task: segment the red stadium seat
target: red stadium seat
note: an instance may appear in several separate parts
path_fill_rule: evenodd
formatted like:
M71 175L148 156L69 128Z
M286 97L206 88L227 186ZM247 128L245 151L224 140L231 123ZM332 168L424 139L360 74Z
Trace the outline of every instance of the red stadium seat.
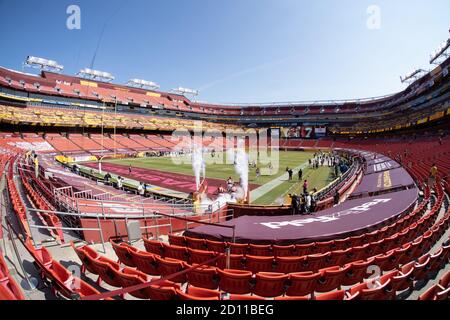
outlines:
M391 278L391 285L393 289L397 292L402 291L413 288L414 280L413 276L414 268L414 262L402 266L398 272Z
M218 253L225 253L226 247L226 243L224 242L213 241L209 240L205 240L208 250Z
M180 300L220 300L220 293L219 291L201 288L197 288L192 286L190 286L186 289L186 293L185 293L178 289L176 289L177 295Z
M296 244L295 247L296 255L301 256L303 256L314 253L315 243L310 243L306 244Z
M389 253L379 255L374 257L374 264L378 265L382 271L389 271L398 267L400 258L400 255L396 254L397 253L393 250L392 250L388 252Z
M169 243L172 245L181 246L185 246L187 245L186 240L187 239L183 236L178 236L173 234L169 234L168 237Z
M416 281L425 280L428 276L429 268L430 264L430 260L429 253L425 255L420 257L416 262L414 266L414 269L413 276Z
M351 267L348 265L342 268L338 266L328 268L319 270L320 275L321 275L317 282L315 290L317 292L326 292L331 291L336 289L340 289L342 281L346 274Z
M248 254L256 256L273 256L272 251L271 245L261 245L249 244L249 252Z
M202 266L187 272L187 280L189 284L193 286L198 287L209 289L217 289L219 284L219 280L217 270L215 267L206 266ZM192 267L198 266L197 264L193 264ZM191 266L186 266L189 267Z
M335 250L345 250L349 248L350 238L346 237L348 238L340 239L335 239L334 242Z
M435 273L439 272L439 271L446 263L446 261L443 261L443 249L442 247L437 250L437 251L430 255L429 269L432 274Z
M316 242L315 245L315 253L325 253L334 250L335 248L334 240L329 240L331 241L326 241Z
M287 286L286 295L291 296L302 296L309 295L313 296L317 283L321 276L321 274L317 272L316 274L311 271L308 272L293 273L289 275L288 288Z
M339 250L331 251L329 257L327 257L326 264L328 266L342 266L346 264L349 256L351 252L351 248L348 248L344 250Z
M98 275L98 272L95 265L93 264L93 260L95 260L99 258L99 254L95 251L91 249L90 251L86 250L90 247L86 246L83 246L85 247L77 248L76 251L77 253L80 252L79 256L83 257L81 261L83 266L82 267L81 272L85 273L85 270L87 270L91 273Z
M103 281L110 285L114 287L121 287L120 281L115 275L114 270L119 271L120 269L119 264L105 257L102 256L97 259L91 261L93 268L95 268L96 272L99 276L97 282L99 285L101 281Z
M183 261L188 262L189 255L188 250L186 247L182 247L173 245L164 244L164 257L167 258L175 259Z
M156 240L152 240L145 238L143 238L144 246L147 252L148 252L164 257L164 247L162 242Z
M225 268L234 269L244 269L245 267L245 257L241 254L230 254L230 264L228 268L226 264L227 260L227 256L225 255L220 256L217 262L217 267L221 269L227 269Z
M217 260L211 261L210 260L211 260L217 257L217 254L211 251L198 250L194 249L188 248L189 260L191 264L201 264L205 263L208 261L210 261L206 264L213 266L217 265Z
M80 280L79 282L78 280L78 286L75 286L74 291L79 294L80 298L100 294L100 292L96 289L84 281ZM107 298L104 300L114 300L111 298Z
M290 301L297 300L310 300L310 297L306 296L278 296L280 297L275 297L274 300Z
M82 248L85 252L85 253L91 257L91 258L96 259L100 257L99 253L94 249L89 246L85 245L87 246L83 246Z
M140 251L130 251L130 252L133 262L138 270L150 275L158 275L160 274L157 267L157 262L154 254L146 252Z
M179 272L184 270L186 267L186 263L180 260L169 258L160 258L159 256L155 256L156 261L157 265L157 269L161 275L161 276L165 277L166 276L172 275ZM186 274L180 274L182 275L177 275L176 277L169 279L170 281L178 283L183 283L187 281Z
M371 287L369 287L369 282L362 283L350 288L349 293L350 295L354 295L354 294L359 291L358 300L394 300L396 296L395 292L390 285L390 279L388 279L384 282L374 281L370 283Z
M446 272L441 278L439 282L440 285L444 288L448 288L450 285L450 270Z
M345 265L350 267L347 271L343 279L342 280L342 285L348 286L351 285L361 282L368 276L368 267L373 264L372 260L369 260L365 261L355 261L347 265Z
M122 243L118 244L110 240L111 245L115 252L118 257L119 261L120 262L127 266L132 267L136 267L136 266L133 261L131 256L130 251L137 251L137 249L125 243Z
M254 295L248 295L234 294L230 294L228 300L242 300L240 301L247 300L267 300L263 297L261 297Z
M351 248L350 255L350 261L354 261L363 260L366 258L366 251L369 245L370 244L366 244L358 246L354 246Z
M363 233L362 235L354 236L350 237L349 239L350 243L349 244L351 247L360 246L365 244L365 236Z
M219 289L222 291L233 294L247 294L251 292L251 288L252 272L248 271L241 270L225 269L224 270L218 269L219 279Z
M204 239L200 239L188 237L186 237L186 242L188 247L192 249L201 250L205 250L208 248Z
M247 255L246 258L246 270L252 271L253 273L262 272L269 272L273 271L274 261L273 257L267 257L255 256Z
M399 248L395 249L396 253L400 256L399 263L403 265L408 263L414 259L413 256L413 249L411 243L406 243Z
M435 284L432 286L424 292L419 296L418 300L446 300L448 295L448 291L447 291L442 287L438 284ZM439 296L438 293L442 293Z
M276 257L292 256L294 253L295 247L294 245L282 246L277 245L273 245L273 255Z
M302 264L302 271L317 271L322 268L326 265L326 262L329 258L331 254L329 251L325 253L311 254L307 256L306 257Z
M179 285L173 282L169 281L163 281L163 282L156 285L151 285L146 288L146 292L148 296L151 300L175 300L177 296L177 291L175 290L180 289Z
M447 300L450 296L450 288L448 288L441 291L438 291L436 294L436 300Z
M346 296L346 294L344 290L336 290L338 291L334 291L326 293L321 294L316 296L315 299L316 300L345 300Z
M275 258L275 270L273 271L280 273L290 273L301 272L302 268L302 266L306 258L305 256L297 257L284 257L280 256Z
M229 246L231 250L231 254L239 254L246 255L248 250L248 244L230 243L228 243L228 247Z
M147 276L143 273L139 271L126 267L122 271L113 269L112 270L114 273L116 278L118 278L120 283L123 288L125 288L141 284L146 283L148 280ZM147 299L149 298L146 292L145 288L138 290L129 292L129 294L137 298L142 299Z
M290 276L284 274L268 272L257 272L255 280L255 285L252 289L252 293L262 297L275 297L280 296L285 293L286 286L286 282Z

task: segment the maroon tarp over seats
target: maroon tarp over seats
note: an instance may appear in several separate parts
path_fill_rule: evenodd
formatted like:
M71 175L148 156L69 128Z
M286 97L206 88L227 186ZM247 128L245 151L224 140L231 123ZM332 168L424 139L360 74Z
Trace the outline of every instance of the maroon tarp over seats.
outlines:
M364 193L376 192L397 187L408 186L413 185L414 181L404 168L397 168L396 169L388 170L376 173L365 175L362 179L360 184L355 189L352 194L353 195Z
M367 231L379 224L395 218L412 207L418 195L418 189L411 189L377 196L347 201L337 206L312 215L280 216L245 216L228 221L225 225L235 225L235 238L237 242L268 243L300 243L310 241L320 241L338 237L345 237L356 233L362 230ZM202 226L185 231L185 236L200 237L214 240L229 241L232 237L232 229L215 226Z

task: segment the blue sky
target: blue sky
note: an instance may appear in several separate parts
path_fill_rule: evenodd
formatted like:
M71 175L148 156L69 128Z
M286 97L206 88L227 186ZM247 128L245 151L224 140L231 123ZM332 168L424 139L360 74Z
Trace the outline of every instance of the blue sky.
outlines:
M94 65L95 69L111 72L116 78L115 82L124 83L131 78L140 78L157 82L163 91L180 86L201 90L198 100L213 102L273 102L360 98L384 95L401 90L404 86L398 78L418 67L429 69L429 56L449 35L449 23L450 1L446 0L357 0L318 0L312 1L290 0L114 0L107 1L93 0L86 1L64 0L43 1L31 0L0 0L0 36L2 43L0 54L0 65L18 70L28 54L55 60L66 67L63 73L74 74L82 68L90 66L103 28L105 30L100 42ZM81 7L81 30L66 29L66 9L71 3ZM366 9L375 4L380 10L380 29L371 30L366 26L370 16Z

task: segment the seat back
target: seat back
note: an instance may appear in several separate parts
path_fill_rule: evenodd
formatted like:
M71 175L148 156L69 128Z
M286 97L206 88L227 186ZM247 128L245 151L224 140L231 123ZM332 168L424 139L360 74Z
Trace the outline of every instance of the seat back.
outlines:
M219 281L219 288L223 291L232 294L247 294L251 292L251 288L252 272L248 271L241 270L225 269L224 270L218 269Z
M132 258L133 262L138 270L150 275L159 275L159 272L157 268L156 258L153 254L146 252L134 251L130 251L130 254Z
M255 294L264 297L275 297L280 296L285 293L286 286L286 282L290 276L284 274L267 272L257 272L255 279L255 285L251 291Z

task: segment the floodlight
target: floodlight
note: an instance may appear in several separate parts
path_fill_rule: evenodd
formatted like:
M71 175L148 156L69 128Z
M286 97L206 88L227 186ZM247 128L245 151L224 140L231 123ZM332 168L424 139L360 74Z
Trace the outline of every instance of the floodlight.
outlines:
M99 80L107 82L109 82L115 79L115 77L110 74L111 73L95 70L93 70L88 68L84 68L77 73L78 76L89 79Z
M446 54L447 49L450 47L450 39L447 39L447 41L442 42L438 48L430 55L430 64L438 63L437 62L438 60L443 57L446 58L450 56L447 52Z
M127 83L128 86L136 87L140 88L153 89L157 89L161 87L157 84L151 81L144 80L140 79L130 79Z
M413 71L404 76L405 77L400 76L400 79L402 83L409 83L414 81L422 77L426 71L418 68Z
M25 62L25 65L30 67L42 69L40 70L46 70L58 72L63 70L63 66L58 64L56 61L32 56L28 56Z
M200 93L198 92L200 91L191 89L180 87L177 88L173 89L172 88L172 92L183 95L185 94L194 95L192 96L196 96Z

